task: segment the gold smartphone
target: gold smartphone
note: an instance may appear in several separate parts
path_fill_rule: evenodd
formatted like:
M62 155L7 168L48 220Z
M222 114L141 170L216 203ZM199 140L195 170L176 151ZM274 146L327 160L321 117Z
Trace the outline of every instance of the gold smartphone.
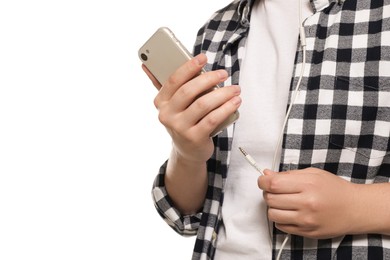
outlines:
M143 63L161 84L165 82L173 72L177 70L184 63L192 58L192 55L185 47L175 36L173 32L168 27L160 27L144 44L138 51L138 56ZM224 129L236 121L239 117L239 112L236 111L231 115L210 134L214 136L218 134ZM215 86L214 88L219 88L219 86Z

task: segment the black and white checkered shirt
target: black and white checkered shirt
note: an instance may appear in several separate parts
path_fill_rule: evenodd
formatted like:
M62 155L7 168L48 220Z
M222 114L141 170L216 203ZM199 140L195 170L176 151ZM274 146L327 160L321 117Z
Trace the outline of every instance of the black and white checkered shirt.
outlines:
M285 129L281 159L280 170L299 169L314 167L324 169L352 182L364 184L384 182L389 182L390 176L390 33L390 0L310 0L315 13L304 21L307 45L305 71L298 97L292 105L292 110ZM152 194L157 210L170 226L182 235L197 235L194 251L193 259L213 259L221 217L221 208L234 128L230 127L214 139L215 145L214 154L208 162L209 184L207 195L202 211L195 215L183 216L173 206L164 186L164 176L166 163L162 166L153 186ZM226 69L230 76L224 85L239 84L240 63L245 43L250 27L250 11L254 0L235 0L224 8L216 12L199 31L193 54L205 53L210 61L205 70ZM282 259L390 259L390 237L376 234L348 235L331 239L316 240L293 235L282 252ZM291 90L296 86L302 61L302 50L298 48L295 61L294 75L292 75ZM274 228L273 233L273 259L286 235Z

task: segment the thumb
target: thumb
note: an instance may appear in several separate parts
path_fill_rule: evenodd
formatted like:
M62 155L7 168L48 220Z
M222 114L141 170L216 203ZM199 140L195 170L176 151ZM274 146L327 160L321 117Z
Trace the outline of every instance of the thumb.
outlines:
M269 169L264 169L263 173L265 173L263 174L267 176L268 175L274 174L277 173Z

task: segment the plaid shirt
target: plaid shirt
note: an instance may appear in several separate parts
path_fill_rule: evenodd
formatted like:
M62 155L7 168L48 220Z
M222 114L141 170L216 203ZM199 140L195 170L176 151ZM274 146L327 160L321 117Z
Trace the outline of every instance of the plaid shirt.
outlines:
M307 58L304 75L297 99L292 105L292 110L285 129L281 159L280 170L301 169L309 167L316 167L326 170L355 183L370 183L389 182L390 174L390 38L390 0L310 0L315 13L304 21L307 47ZM164 187L164 177L166 163L162 166L153 186L152 195L158 212L174 230L183 235L197 235L192 259L213 259L221 218L221 206L223 202L223 190L228 171L229 159L234 127L230 127L214 139L215 151L208 163L209 184L205 202L202 211L195 215L183 216L174 207ZM224 8L216 12L199 31L193 54L204 52L210 61L205 70L226 69L230 76L224 85L239 84L239 73L241 57L250 26L250 15L252 0L235 0ZM330 239L316 240L293 235L282 252L282 259L390 259L390 237L377 234L366 234L362 235L347 235ZM290 88L292 92L298 80L302 59L302 50L298 48L295 61L295 66ZM274 259L286 234L273 228L273 257Z

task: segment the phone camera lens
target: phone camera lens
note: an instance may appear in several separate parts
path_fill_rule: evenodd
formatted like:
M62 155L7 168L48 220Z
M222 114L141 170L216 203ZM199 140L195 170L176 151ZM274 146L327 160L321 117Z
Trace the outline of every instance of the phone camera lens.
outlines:
M144 53L141 54L141 59L145 61L149 60L148 59L148 56Z

